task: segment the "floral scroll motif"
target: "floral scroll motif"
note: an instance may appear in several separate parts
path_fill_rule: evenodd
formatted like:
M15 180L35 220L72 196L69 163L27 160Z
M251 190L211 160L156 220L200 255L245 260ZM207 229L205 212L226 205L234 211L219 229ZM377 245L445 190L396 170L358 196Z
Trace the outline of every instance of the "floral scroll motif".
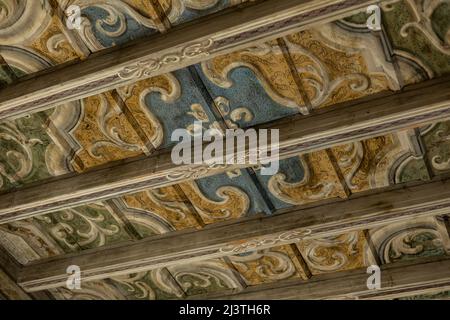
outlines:
M352 232L338 236L334 236L318 239L301 241L297 245L312 273L317 274L342 270L346 270L363 267L366 263L365 258L366 247L367 245L363 231Z
M208 39L202 42L191 44L183 48L180 52L167 54L160 58L151 59L140 61L124 68L118 74L121 79L139 79L149 77L164 66L168 66L178 64L186 60L209 55L209 49L214 43L212 39Z

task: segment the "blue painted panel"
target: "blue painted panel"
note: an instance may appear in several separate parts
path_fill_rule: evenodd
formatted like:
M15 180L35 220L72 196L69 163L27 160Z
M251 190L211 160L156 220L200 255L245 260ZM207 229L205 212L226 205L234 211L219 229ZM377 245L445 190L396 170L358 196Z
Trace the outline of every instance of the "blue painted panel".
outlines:
M97 40L105 47L110 47L123 44L133 40L141 38L159 32L155 29L147 28L136 21L128 15L124 14L126 18L126 31L122 34L116 37L111 37L98 30L96 26L97 21L102 21L108 17L108 13L103 9L95 6L91 6L82 10L82 15L88 18L92 25L93 32ZM108 32L116 32L120 26L119 19L114 25L109 25L103 22L103 28Z
M195 117L189 114L192 104L200 104L207 115L210 121L204 123L204 128L208 129L210 124L214 123L214 116L210 110L201 93L195 84L188 70L189 69L181 69L173 73L178 80L181 86L181 97L173 103L168 103L162 100L160 93L154 92L147 95L145 99L146 104L151 113L155 115L163 126L164 134L164 143L159 147L164 148L174 145L170 140L171 133L176 129L182 128L186 128L191 125L196 121Z
M286 182L291 183L297 183L303 180L305 172L299 157L292 157L294 158L285 159L280 161L279 173L285 174L286 178ZM280 209L291 207L292 205L281 200L271 193L268 187L269 181L272 176L265 175L261 175L260 169L256 173L259 180L265 189L271 201L277 210Z
M254 117L252 121L246 122L241 120L237 122L239 127L244 128L268 122L292 115L297 114L298 110L284 106L272 100L252 70L245 67L239 67L231 71L229 76L234 85L227 89L218 86L211 82L202 71L200 65L195 66L208 90L214 99L218 97L225 97L230 103L230 113L235 109L243 107L248 108L252 113ZM224 119L230 119L229 114Z
M221 0L217 2L217 4L209 8L201 10L198 10L186 7L184 11L180 17L179 16L177 20L171 22L172 25L177 25L200 18L200 17L215 13L219 11L227 8L231 6L230 0Z
M270 210L253 182L249 174L244 170L240 170L241 174L240 176L231 178L225 173L196 180L197 184L204 195L214 201L220 201L224 200L217 196L216 192L220 187L227 186L233 186L238 188L245 192L249 197L251 202L248 215L252 215L260 213L271 214Z

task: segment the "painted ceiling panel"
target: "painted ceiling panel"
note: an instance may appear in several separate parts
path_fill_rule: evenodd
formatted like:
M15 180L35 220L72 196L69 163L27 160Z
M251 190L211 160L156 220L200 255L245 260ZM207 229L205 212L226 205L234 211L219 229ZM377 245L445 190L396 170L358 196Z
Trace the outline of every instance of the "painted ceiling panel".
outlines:
M68 209L34 218L43 230L52 237L65 252L71 252L98 247L122 241L130 240L131 238L126 232L122 221L115 217L114 212L108 207L101 203Z
M106 204L98 203L84 206L73 208L3 225L0 231L0 242L19 263L25 264L37 259L78 251L131 240L134 235L127 228L124 221L117 217L113 209Z
M0 155L0 190L5 191L26 184L49 178L51 175L46 165L46 156L48 148L52 141L43 128L45 125L49 112L45 111L14 120L5 120L0 123L0 140L1 144Z
M400 0L393 0L382 4L384 22L390 39L393 45L395 54L407 61L414 63L418 72L424 73L429 77L439 76L450 72L449 23L450 6L446 0L438 0L431 3L422 1Z
M76 142L80 148L74 150L76 154L74 166L76 171L82 172L87 169L103 164L114 161L141 155L146 151L144 144L123 111L118 103L114 98L111 92L86 98L81 101L81 108L77 122L75 126L67 132ZM60 118L66 115L61 113Z
M264 250L229 257L198 262L126 275L100 281L87 282L82 290L70 291L64 288L53 289L49 291L58 299L112 299L148 300L163 299L181 299L209 293L225 293L231 290L238 292L246 287L290 279L308 279L308 274L316 275L353 269L375 264L373 252L366 239L369 235L376 253L380 255L382 265L421 256L441 256L450 250L448 233L443 233L438 220L431 218L422 218L374 229L366 233L362 231L348 233L337 236L307 240L291 245L279 246Z
M442 256L450 252L450 241L448 233L440 220L435 218L431 218L413 219L406 223L399 223L371 230L369 233L377 253L383 264L391 263L402 260L411 260L420 257Z
M44 69L54 65L85 57L90 53L78 45L78 43L73 42L68 31L62 21L57 14L57 6L55 2L41 0L37 1L14 1L6 0L1 2L1 6L5 13L5 15L0 25L0 54L3 58L13 69L18 77Z
M258 177L265 189L276 209L286 208L295 205L299 205L329 198L333 198L337 197L346 198L347 195L333 164L328 150L323 150L283 160L280 163L280 169L278 173L272 176L263 176L258 171Z
M169 272L178 284L188 296L198 295L229 290L242 289L242 285L235 270L229 268L226 262L221 259L215 259L213 260L203 261L190 263L189 265L177 265L168 267Z
M114 285L127 300L162 300L182 298L186 295L179 285L166 268L117 277L111 279L111 284Z
M217 57L207 61L41 112L0 121L0 194L68 173L78 173L119 160L152 154L155 150L173 147L170 137L174 130L181 128L193 130L193 121L202 121L203 128L245 128L298 114L308 115L317 109L387 90L399 90L403 85L418 82L450 72L449 44L450 6L447 1L436 0L426 7L422 1L392 0L382 4L385 33L375 34L368 31L366 25L367 15L360 14ZM356 193L410 181L426 180L450 170L450 122L441 122L423 128L411 129L281 160L279 173L273 176L262 176L258 167L236 170L159 189L147 190L113 199L0 225L0 244L22 264L48 257L131 241L179 230L200 229L212 223L260 214L271 215L281 210L330 198L344 198ZM440 256L450 253L450 240L446 227L439 218L424 218L364 231L359 231L318 239L307 239L297 243L236 256L179 265L87 283L78 293L62 288L49 290L57 299L176 299L212 293L238 292L246 287L289 279L307 279L311 275L355 269L375 263L377 255L383 264L423 257ZM22 76L59 64L86 57L89 53L166 31L171 27L244 2L240 0L166 0L86 1L82 0L20 1L0 0L6 19L0 20L0 86L10 84ZM82 6L82 30L68 30L64 21L58 17L71 3Z
M217 57L196 67L205 85L224 119L229 127L246 127L267 122L299 113L307 114L307 108L282 51L275 40L264 44L226 55Z
M412 132L405 131L392 135L382 136L351 144L332 148L332 151L346 182L348 188L353 192L359 192L371 189L383 187L402 182L418 180L427 180L431 177L429 177L423 154L417 154L414 148L414 141L416 138Z
M285 38L289 51L296 69L300 76L302 86L314 108L324 107L341 102L355 99L381 91L400 89L393 65L387 62L380 41L371 33L359 33L351 32L335 24L327 24L316 28L293 34Z
M450 122L447 121L435 124L434 124L422 129L421 135L422 135L424 143L427 149L427 154L428 160L435 175L436 174L441 174L450 171Z
M300 251L313 275L354 269L363 267L369 265L367 255L371 254L368 245L366 237L363 231L359 231L320 239L309 240L305 240L297 244Z
M181 0L158 0L165 14L168 18L171 24L174 26L196 19L200 17L214 13L227 8L233 6L249 1L249 0Z
M179 128L193 130L194 121L201 121L206 129L214 125L215 121L214 115L205 99L204 94L196 84L192 76L190 69L185 68L170 74L163 75L139 82L134 85L119 89L122 98L130 110L140 110L139 124L146 120L148 122L146 127L151 144L156 148L165 148L175 145L171 140L171 135L173 131Z
M330 198L345 198L352 193L383 187L403 182L430 179L425 163L424 154L415 154L412 141L415 137L408 131L392 135L384 136L282 160L279 173L273 176L262 176L258 170L248 169L237 170L168 187L152 190L148 190L98 204L58 212L21 222L30 230L39 230L37 234L9 231L25 240L24 245L26 251L35 252L34 259L52 254L75 251L132 239L138 239L183 229L199 229L209 224L256 214L273 214L276 210L284 209ZM49 248L40 253L43 248L36 249L25 245L31 237L36 237ZM20 251L13 254L20 260ZM426 146L431 144L425 138ZM427 156L434 154L434 148Z
M133 225L139 233L141 237L145 237L163 233L191 228L201 228L203 224L197 212L179 186L172 186L163 188L145 191L123 197L119 200L114 200L118 205L119 209Z
M118 45L122 45L130 41L151 35L159 32L163 27L158 24L158 17L154 9L149 1L95 1L91 2L74 0L68 3L68 5L77 5L81 8L82 22L82 28L77 31L79 36L90 50L94 52L106 48ZM58 0L61 2L68 2L65 0Z
M206 224L212 223L235 218L262 213L270 214L270 210L262 195L259 192L257 187L254 183L247 170L243 169L209 177L204 178L191 182L180 184L181 188L197 210Z
M306 280L308 277L305 270L307 270L303 260L297 248L293 245L284 245L286 246L276 247L270 249L233 256L229 258L233 266L239 273L244 280L247 286L252 286L264 283L276 282L280 280L293 279L297 278Z

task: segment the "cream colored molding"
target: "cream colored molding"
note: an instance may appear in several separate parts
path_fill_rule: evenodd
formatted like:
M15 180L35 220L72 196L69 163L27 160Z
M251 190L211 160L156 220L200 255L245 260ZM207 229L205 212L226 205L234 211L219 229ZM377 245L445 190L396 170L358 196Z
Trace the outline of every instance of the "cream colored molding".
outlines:
M169 54L165 55L159 59L150 59L137 62L122 69L118 74L121 79L141 79L150 77L163 67L169 65L176 65L182 63L183 61L202 56L208 57L209 53L208 51L214 43L213 39L209 39L203 42L191 44L185 47L179 52Z

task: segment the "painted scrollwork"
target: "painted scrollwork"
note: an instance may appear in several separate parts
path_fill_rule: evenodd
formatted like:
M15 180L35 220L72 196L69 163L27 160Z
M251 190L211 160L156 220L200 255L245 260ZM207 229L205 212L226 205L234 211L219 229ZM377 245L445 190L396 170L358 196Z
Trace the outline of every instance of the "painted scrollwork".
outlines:
M165 299L183 296L183 292L167 270L168 269L157 269L150 271L114 277L111 279L116 285L123 288L124 294L128 299L150 300Z
M299 182L288 182L287 177L282 171L271 177L268 183L268 187L271 193L277 198L289 204L297 205L328 198L339 197L347 197L334 170L326 151L320 151L309 154L300 156L299 157L304 173L304 178Z
M214 101L220 112L223 117L229 117L229 119L225 120L226 124L228 128L236 129L239 127L237 123L239 121L243 121L246 123L248 123L254 119L254 115L252 111L245 107L239 107L233 110L230 110L230 103L228 99L224 97L218 96L220 97L216 97Z
M89 52L76 51L77 45L70 42L69 38L63 33L61 22L57 16L52 16L47 27L34 41L31 45L31 49L40 53L41 55L46 57L51 64L58 64L67 62L78 58L81 56L87 56Z
M71 43L70 39L64 34L64 27L61 20L57 16L48 1L39 0L26 0L22 1L10 0L2 0L0 3L0 43L5 46L19 50L29 56L28 60L37 56L45 60L46 64L50 65L62 63L81 57L85 57L90 53L83 50L75 43ZM16 58L10 59L6 56L5 60L9 65L14 66L14 60L19 60ZM26 65L23 61L21 64Z
M298 263L295 262L296 258L292 250L289 246L283 246L260 251L256 251L246 254L238 255L229 257L230 260L245 280L248 285L254 285L262 283L300 277L305 278L304 272L301 268L297 267Z
M176 181L193 180L201 178L212 175L215 170L221 171L219 170L224 169L232 165L224 164L212 164L210 165L205 165L189 166L191 167L175 170L169 174L168 173L167 180L170 181Z
M71 208L58 212L47 215L35 217L45 229L46 228L51 236L69 251L76 251L83 249L102 246L109 243L120 240L127 240L128 238L123 232L123 230L119 222L115 220L103 205L92 204L84 207Z
M397 161L406 155L411 155L412 150L403 136L399 133L398 135L391 135L378 137L359 142L357 142L332 148L334 155L343 174L348 187L354 192L358 192L374 188L384 187L394 183L391 172L397 170Z
M172 266L168 268L168 269L178 283L187 295L192 295L201 294L229 289L242 289L242 286L234 274L225 263L220 260L208 260L210 261L198 262L193 262L188 264Z
M221 187L216 191L216 195L223 200L219 201L213 201L209 199L204 195L195 182L186 182L179 185L202 218L205 223L208 224L224 220L245 216L249 210L250 206L250 198L244 191L236 187L228 186Z
M295 83L279 46L274 42L270 42L258 46L254 46L240 51L217 57L202 63L202 71L211 82L220 87L226 89L232 87L234 83L231 77L232 71L238 68L246 68L252 71L272 100L279 104L288 108L299 109L306 113L305 103L295 87Z
M29 41L37 37L47 25L50 20L51 16L49 13L51 10L48 1L38 0L0 0L0 43L3 45L15 45L20 44L24 39Z
M399 57L399 61L407 61L410 66L409 69L416 69L415 73L407 69L406 83L410 83L419 82L423 76L418 78L414 74L424 74L425 78L438 76L449 72L450 36L450 31L449 14L450 4L448 0L391 0L389 1L383 1L380 5L383 10L385 23L387 32L390 36L395 54ZM401 66L401 73L405 78L405 65Z
M124 196L123 200L128 208L138 210L136 213L125 211L126 216L144 235L165 233L170 231L181 230L187 228L199 228L200 226L193 213L188 205L188 201L184 195L177 191L176 187L171 186L157 189L148 190L135 194Z
M363 232L352 232L338 236L332 236L324 238L311 240L304 240L297 244L298 247L313 274L332 272L343 270L347 270L362 267L366 264L365 257L365 253L367 244Z
M227 6L233 6L241 3L247 0L225 0L227 1L219 0L164 0L160 2L169 20L173 23L178 23L183 17L188 9L197 12L200 16L202 12L207 12L213 9L219 7L219 5L226 3Z
M78 166L76 170L81 171L107 162L140 155L145 151L144 144L110 93L107 93L89 97L84 99L82 104L83 112L78 123L71 133L81 146L81 150L75 150L83 165L82 169Z
M406 0L412 10L415 21L404 24L400 31L400 35L404 37L409 37L412 29L420 31L433 46L442 53L446 55L450 55L450 27L440 38L433 26L432 16L438 8L445 3L449 4L449 0Z
M312 230L308 229L301 230L294 230L286 232L273 236L263 237L228 245L219 249L221 253L232 254L238 254L245 253L257 250L261 250L279 245L294 243L302 240L308 237L312 234Z
M99 149L106 146L117 146L128 151L135 152L140 150L140 146L135 143L129 143L123 139L120 135L119 128L112 122L117 115L113 108L109 107L104 95L99 96L100 101L99 106L97 113L97 121L100 130L106 139L100 141L96 141L87 149L89 153L92 157L97 158L101 157L101 154L99 154Z
M2 144L2 150L0 153L0 165L0 190L6 182L9 184L14 184L28 176L31 172L33 167L33 152L32 148L37 144L42 144L42 140L35 138L28 138L19 130L14 122L7 120L0 122L0 141Z
M432 167L433 171L437 174L450 170L450 154L449 150L450 140L450 122L442 122L436 124L432 126L427 130L422 133L425 144L427 148L427 154Z
M443 245L443 238L432 218L429 218L401 224L395 224L371 230L370 235L380 259L384 263L391 263L396 261L412 259L418 257L424 257L445 255L445 249Z
M351 33L332 24L326 24L319 27L290 35L285 39L295 65L302 79L303 86L313 107L322 107L341 102L354 99L388 89L399 89L399 85L393 66L385 61L383 50L376 38L369 34L359 34Z
M66 9L71 5L78 5L82 11L81 22L81 27L78 33L87 46L92 51L98 51L108 46L102 42L103 37L114 44L121 37L132 31L129 30L129 19L138 25L144 35L158 28L153 17L149 17L142 14L142 11L151 11L150 9L146 10L146 6L140 10L134 7L125 1L115 0L108 1L100 0L63 0L62 8ZM90 15L91 11L96 13L98 16L94 14ZM90 10L88 13L86 10Z
M197 43L190 44L179 51L165 55L160 58L149 59L138 62L124 68L118 74L121 79L137 79L150 77L157 71L163 67L178 64L186 60L209 55L209 49L214 43L212 39L207 39L207 40Z

